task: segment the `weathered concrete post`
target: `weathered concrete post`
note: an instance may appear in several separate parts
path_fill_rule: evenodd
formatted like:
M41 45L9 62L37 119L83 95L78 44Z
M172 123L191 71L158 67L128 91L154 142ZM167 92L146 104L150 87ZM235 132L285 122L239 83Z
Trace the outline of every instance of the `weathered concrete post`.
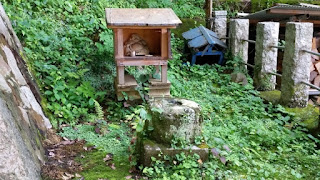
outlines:
M227 11L213 11L213 19L212 30L221 38L225 38L227 35ZM226 39L222 39L223 42L226 42Z
M260 22L257 26L256 33L255 56L254 80L254 84L257 89L262 90L274 90L276 83L276 76L268 74L266 72L276 72L277 68L277 61L278 49L269 47L272 46L277 46L279 33L279 22Z
M243 62L246 63L247 63L248 57L248 42L242 40L244 39L248 39L249 35L249 20L247 19L233 19L230 21L229 38L230 38L229 45L231 52L233 56L237 56L241 58L242 58Z
M283 68L281 90L281 95L280 102L284 105L291 107L303 107L307 106L308 98L308 91L309 87L301 83L301 81L309 82L309 78L310 70L309 71L311 54L301 51L304 50L311 50L312 46L313 27L313 23L295 23L291 22L286 25L285 41L286 41L284 57L283 64Z

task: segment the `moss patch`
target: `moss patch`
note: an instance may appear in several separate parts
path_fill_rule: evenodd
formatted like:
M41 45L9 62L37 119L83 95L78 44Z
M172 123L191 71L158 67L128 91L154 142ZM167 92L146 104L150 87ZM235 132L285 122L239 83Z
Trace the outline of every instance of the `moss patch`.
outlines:
M319 126L319 114L320 116L319 108L311 105L309 105L305 108L285 108L288 112L293 113L295 114L295 118L297 118L297 120L301 122L310 130L314 130L318 128Z
M182 25L180 25L177 29L173 29L172 31L176 36L177 37L181 39L183 39L182 34L183 33L193 28L197 27L201 25L205 26L205 24L206 24L204 19L198 19L200 18L194 19L186 18L182 18L181 21L182 21Z
M82 156L83 158L80 157L76 159L82 164L83 168L83 170L80 174L87 180L96 180L100 178L105 179L114 180L125 179L125 177L129 175L130 163L128 159L128 156L118 156L114 155L113 160L106 162L105 163L103 159L105 158L107 153L102 151L96 150L95 151L83 153ZM109 163L114 163L116 168L115 170L111 169L107 164Z
M260 97L265 100L265 101L270 102L274 104L278 104L280 99L281 93L281 91L275 90L271 91L261 91L260 93Z

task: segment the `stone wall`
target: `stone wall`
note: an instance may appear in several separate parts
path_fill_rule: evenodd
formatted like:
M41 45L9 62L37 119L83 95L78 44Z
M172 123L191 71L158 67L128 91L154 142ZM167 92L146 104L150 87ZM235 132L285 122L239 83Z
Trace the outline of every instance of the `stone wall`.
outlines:
M24 61L20 54L22 54L22 47L20 42L12 28L11 24L1 4L0 5L0 179L4 179L8 180L12 179L31 180L41 179L40 174L41 165L44 161L44 151L41 142L41 136L45 136L47 129L51 128L50 121L46 118L40 105L40 94L37 87L27 69Z

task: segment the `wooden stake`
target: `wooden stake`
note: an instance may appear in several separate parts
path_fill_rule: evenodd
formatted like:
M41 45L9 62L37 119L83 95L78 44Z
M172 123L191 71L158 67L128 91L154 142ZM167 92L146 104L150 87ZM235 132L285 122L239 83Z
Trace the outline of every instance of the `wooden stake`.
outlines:
M205 4L206 20L206 27L211 30L213 25L212 22L212 12L213 14L212 9L212 0L206 0Z

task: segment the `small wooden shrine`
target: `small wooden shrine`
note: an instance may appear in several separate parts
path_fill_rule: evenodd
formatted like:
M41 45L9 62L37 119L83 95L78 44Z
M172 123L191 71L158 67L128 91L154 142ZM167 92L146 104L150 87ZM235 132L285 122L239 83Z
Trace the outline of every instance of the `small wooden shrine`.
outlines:
M171 57L171 51L170 38L171 36L170 29L174 28L182 23L172 10L168 8L162 9L157 8L151 9L130 9L110 8L106 8L106 16L107 26L113 30L114 34L114 54L117 70L117 76L115 81L115 85L117 96L119 100L123 98L122 92L126 92L130 96L136 98L140 97L138 92L134 89L138 86L136 81L131 75L125 75L125 66L146 66L151 65L156 66L157 71L160 71L161 66L161 79L151 79L149 88L149 97L166 97L170 96L170 83L167 79L167 67L168 61Z

